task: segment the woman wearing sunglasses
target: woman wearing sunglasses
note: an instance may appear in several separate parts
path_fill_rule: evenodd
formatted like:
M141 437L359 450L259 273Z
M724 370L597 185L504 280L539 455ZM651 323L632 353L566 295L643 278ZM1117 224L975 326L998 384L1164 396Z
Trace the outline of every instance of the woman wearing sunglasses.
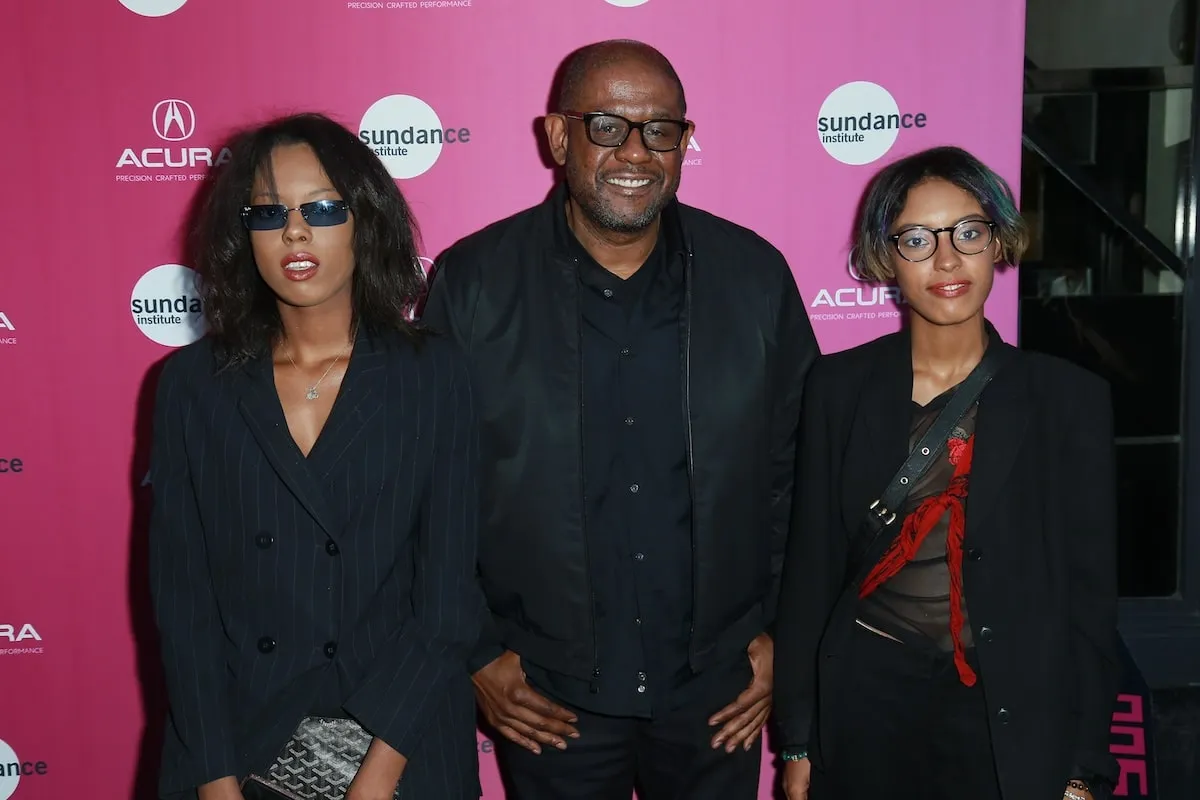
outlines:
M200 209L195 250L209 335L168 358L158 388L152 460L151 578L170 701L161 784L162 795L217 800L299 796L350 800L478 798L474 703L465 658L477 635L481 599L475 586L476 431L464 362L449 341L428 336L408 323L411 306L424 289L413 218L395 183L372 151L348 130L322 116L302 115L273 122L238 136Z
M1108 795L1117 770L1107 744L1117 676L1113 433L1108 388L1098 377L1052 357L1019 351L1002 341L983 313L997 265L1018 261L1027 237L1010 189L993 171L961 149L945 147L918 153L882 169L867 188L853 242L863 276L898 283L907 311L906 330L819 360L806 390L792 532L788 544L776 631L776 717L784 739L785 786L789 800L958 800L1088 800Z

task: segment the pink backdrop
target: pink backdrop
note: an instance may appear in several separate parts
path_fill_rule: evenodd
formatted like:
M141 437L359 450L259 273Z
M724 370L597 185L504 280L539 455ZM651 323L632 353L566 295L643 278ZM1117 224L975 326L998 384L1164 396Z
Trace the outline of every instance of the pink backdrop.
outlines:
M198 333L186 270L180 264L179 234L197 183L230 128L291 110L323 110L358 130L454 129L454 141L437 148L417 143L386 159L420 217L429 256L470 231L543 199L550 183L533 135L557 64L570 49L601 38L632 37L652 42L673 60L687 87L690 115L698 124L681 191L684 200L754 228L788 255L824 350L844 349L897 327L895 292L859 283L847 268L846 240L854 205L869 174L897 156L940 143L964 144L1014 182L1018 179L1024 3L1019 0L438 0L359 2L341 0L81 0L71 3L26 2L6 5L0 63L6 108L0 162L8 199L0 216L7 261L0 271L0 657L0 800L149 797L161 707L152 629L145 610L144 518L147 420L156 364ZM1016 332L1015 275L998 278L989 314L1010 341ZM885 129L822 140L820 131L866 115L882 115ZM485 797L501 798L490 743L480 738ZM2 774L12 762L24 765L20 776ZM162 297L178 299L165 310L153 306Z

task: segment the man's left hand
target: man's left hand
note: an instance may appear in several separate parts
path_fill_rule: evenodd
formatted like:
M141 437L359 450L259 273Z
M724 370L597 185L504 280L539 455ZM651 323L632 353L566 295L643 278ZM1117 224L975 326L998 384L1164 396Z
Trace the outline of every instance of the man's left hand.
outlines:
M749 645L747 650L753 673L750 685L730 704L709 719L710 726L722 725L721 729L712 740L712 747L716 749L723 746L727 753L732 753L739 746L748 751L760 735L771 709L773 688L773 640L765 633L755 638Z

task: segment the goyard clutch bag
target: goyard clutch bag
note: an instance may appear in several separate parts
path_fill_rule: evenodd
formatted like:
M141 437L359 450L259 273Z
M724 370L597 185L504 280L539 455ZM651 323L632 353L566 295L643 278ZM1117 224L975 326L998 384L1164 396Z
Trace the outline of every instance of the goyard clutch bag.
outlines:
M372 736L353 720L316 717L307 717L301 723L272 765L262 774L251 774L243 784L242 791L246 800L343 800L371 743Z

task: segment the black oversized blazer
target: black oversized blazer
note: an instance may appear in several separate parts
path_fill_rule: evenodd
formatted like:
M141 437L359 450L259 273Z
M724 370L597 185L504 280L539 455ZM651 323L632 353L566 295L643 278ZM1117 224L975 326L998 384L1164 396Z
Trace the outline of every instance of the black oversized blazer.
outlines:
M993 345L1009 349L1011 357L980 398L966 512L964 586L1003 795L1010 800L1057 800L1071 776L1083 774L1116 779L1116 762L1109 754L1109 729L1117 685L1115 464L1109 390L1101 379L1062 360L1013 349L993 335ZM844 685L841 661L855 617L857 591L846 591L848 547L859 534L862 517L908 455L912 405L911 336L900 332L818 360L806 387L792 529L789 538L776 630L775 713L786 744L809 746L816 769L870 769L870 754L838 752L830 725L871 725L872 721L839 719L839 697L854 687Z
M477 635L483 599L475 584L478 438L465 361L448 339L428 339L418 352L401 334L361 335L356 342L339 394L307 463L288 432L268 357L217 373L207 338L176 352L165 365L158 388L152 460L151 587L161 638L170 705L160 790L169 796L226 775L242 776L267 766L326 686L340 685L344 710L410 760L401 785L407 798L478 798L473 696L465 661Z

